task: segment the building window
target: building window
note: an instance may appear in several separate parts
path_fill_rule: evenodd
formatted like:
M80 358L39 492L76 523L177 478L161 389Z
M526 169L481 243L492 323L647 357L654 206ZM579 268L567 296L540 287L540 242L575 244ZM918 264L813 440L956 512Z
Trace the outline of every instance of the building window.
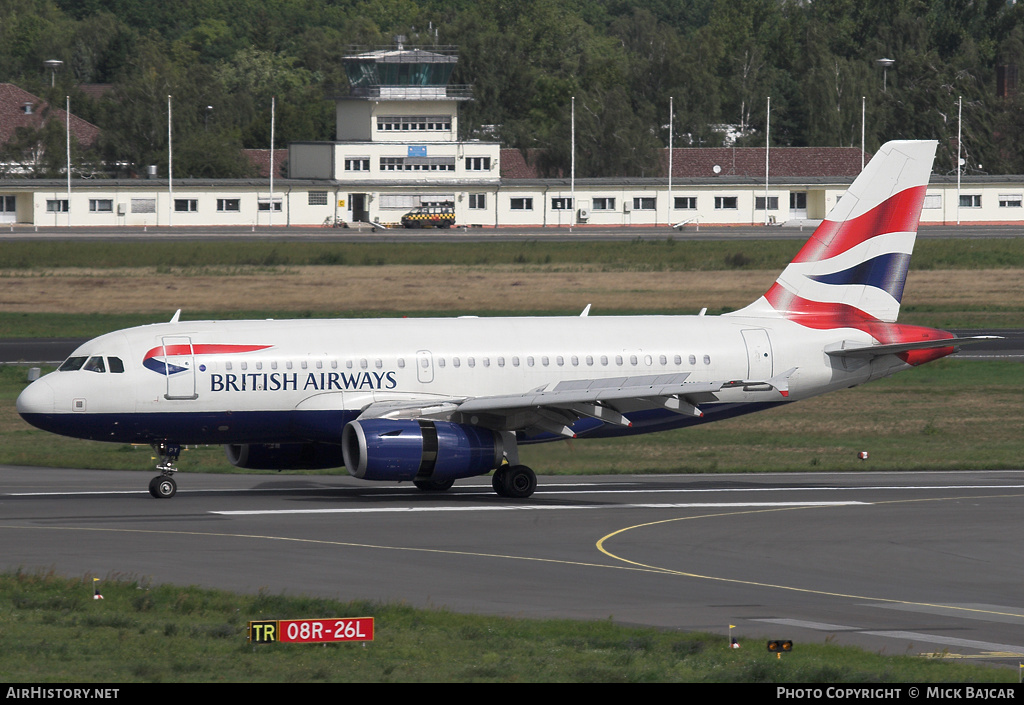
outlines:
M435 116L377 116L377 131L452 131L452 118L448 115L437 115Z
M778 210L778 196L769 196L767 198L768 210ZM766 198L763 196L755 196L755 210L765 210L765 202Z
M715 210L732 209L738 209L738 197L715 196Z
M697 208L697 198L694 196L678 196L674 198L674 208L682 210L693 210Z
M113 211L113 204L112 199L89 199L89 208L90 212L97 212L108 213Z
M131 213L156 213L156 198L131 198Z
M197 212L198 208L198 203L197 199L174 199L174 208L175 212Z
M1022 207L1022 202L1024 202L1024 196L1021 194L1003 194L999 196L999 207L1004 208L1010 207L1017 208Z
M328 193L325 191L310 191L307 195L307 201L308 205L328 205Z
M421 157L381 157L379 162L381 171L455 171L455 157Z
M46 208L47 212L68 212L69 209L67 200L56 199L46 200Z
M616 199L608 197L593 198L593 210L615 210L616 204Z
M552 198L551 203L551 210L572 210L572 198L563 198Z
M480 171L489 171L491 167L491 161L490 157L468 157L466 160L466 169L473 171L479 170Z
M511 198L510 208L513 210L532 210L533 207L532 198Z
M633 210L656 210L656 197L633 197Z
M469 194L469 210L486 209L486 194Z
M408 210L421 206L421 199L419 195L411 194L380 194L380 209L395 209Z
M270 211L270 197L258 197L258 211ZM282 212L282 198L273 198L273 212Z
M981 194L972 194L970 195L961 195L959 198L959 203L960 207L977 208L981 207Z
M927 194L924 199L923 206L924 209L942 209L942 194Z
M351 157L353 158L346 157L344 163L345 171L369 171L370 167L370 159L367 157Z
M790 192L789 198L791 210L806 210L807 206L807 192Z
M240 199L235 198L233 199L217 199L217 212L236 212L240 211Z

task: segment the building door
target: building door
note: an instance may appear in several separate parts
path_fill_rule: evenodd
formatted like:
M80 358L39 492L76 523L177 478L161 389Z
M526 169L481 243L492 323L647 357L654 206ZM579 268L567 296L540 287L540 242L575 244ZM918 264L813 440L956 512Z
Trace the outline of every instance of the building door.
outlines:
M790 191L790 219L807 219L807 192Z
M349 200L352 213L352 222L369 222L369 215L366 206L367 195L363 193L353 193L349 195Z
M13 195L0 195L0 223L16 223L16 197Z

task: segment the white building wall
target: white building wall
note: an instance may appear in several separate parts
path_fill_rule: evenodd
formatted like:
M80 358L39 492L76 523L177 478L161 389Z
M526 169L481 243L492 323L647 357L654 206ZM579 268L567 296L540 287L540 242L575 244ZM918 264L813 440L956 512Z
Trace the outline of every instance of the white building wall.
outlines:
M173 198L182 210L175 209L165 181L72 181L70 212L61 205L68 199L67 186L54 182L36 183L30 180L0 181L0 195L16 197L14 225L107 227L321 225L328 217L352 221L352 195L362 195L370 220L394 224L419 201L454 200L457 225L470 227L667 226L687 221L703 226L763 225L766 212L756 208L756 199L764 196L764 185L712 183L673 185L670 201L667 184L577 183L572 208L567 207L574 193L565 180L499 181L495 176L456 171L457 178L436 179L428 172L416 178L385 179L378 173L347 181L275 180L275 211L269 211L269 185L266 181L174 182ZM1024 178L996 183L963 183L958 194L956 183L936 183L928 187L922 215L923 224L981 224L1024 223ZM846 192L844 184L769 186L768 196L778 199L778 210L769 210L779 224L789 217L789 194L793 191L807 193L807 219L820 220ZM588 211L585 220L572 221L581 209ZM678 198L688 207L676 207Z
M371 180L385 180L396 183L439 184L458 179L490 180L496 183L500 180L500 144L483 142L421 142L339 142L333 144L334 179L341 182L363 182ZM300 166L289 173L294 177L304 176L308 169ZM296 156L301 159L303 155L292 152L290 160ZM317 156L317 162L323 162L323 156Z

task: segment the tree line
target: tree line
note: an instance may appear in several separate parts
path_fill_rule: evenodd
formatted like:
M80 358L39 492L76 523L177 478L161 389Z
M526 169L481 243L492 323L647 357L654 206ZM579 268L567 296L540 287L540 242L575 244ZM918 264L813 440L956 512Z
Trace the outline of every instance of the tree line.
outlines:
M60 107L70 95L72 111L103 129L93 153L74 148L76 169L121 177L152 163L167 173L167 95L173 96L175 177L240 177L252 174L239 150L270 146L270 100L276 96L276 144L334 139L334 97L348 91L341 58L359 48L389 46L401 34L407 46L456 45L460 56L453 82L473 85L474 100L464 105L460 118L461 138L499 139L507 148L534 149L542 174L567 173L570 161L570 103L574 97L577 176L640 176L656 174L671 131L674 146L720 146L727 132L739 133L737 145L763 146L768 119L772 146L860 146L862 130L868 152L891 138L931 138L941 142L935 171L955 173L959 133L967 173L1024 173L1024 96L1014 85L1017 67L1024 69L1024 8L999 0L497 0L493 3L441 0L0 0L0 81L14 83ZM0 163L16 160L32 141L62 141L60 131L44 130L4 145ZM32 175L58 176L63 161L43 159ZM82 84L108 84L101 98L80 90ZM53 74L42 63L51 58L64 62ZM895 61L887 70L878 63L882 57Z

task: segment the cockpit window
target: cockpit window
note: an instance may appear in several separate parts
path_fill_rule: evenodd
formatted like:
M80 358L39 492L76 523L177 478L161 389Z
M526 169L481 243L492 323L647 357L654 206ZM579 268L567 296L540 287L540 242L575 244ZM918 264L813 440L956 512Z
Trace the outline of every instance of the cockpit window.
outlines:
M89 357L89 359L82 368L85 371L91 371L100 373L104 373L106 370L103 358L99 356Z
M81 369L88 358L84 356L79 357L70 357L57 369L60 371L75 371Z
M121 359L116 357L109 357L108 362L111 373L123 373L125 368L123 363Z

